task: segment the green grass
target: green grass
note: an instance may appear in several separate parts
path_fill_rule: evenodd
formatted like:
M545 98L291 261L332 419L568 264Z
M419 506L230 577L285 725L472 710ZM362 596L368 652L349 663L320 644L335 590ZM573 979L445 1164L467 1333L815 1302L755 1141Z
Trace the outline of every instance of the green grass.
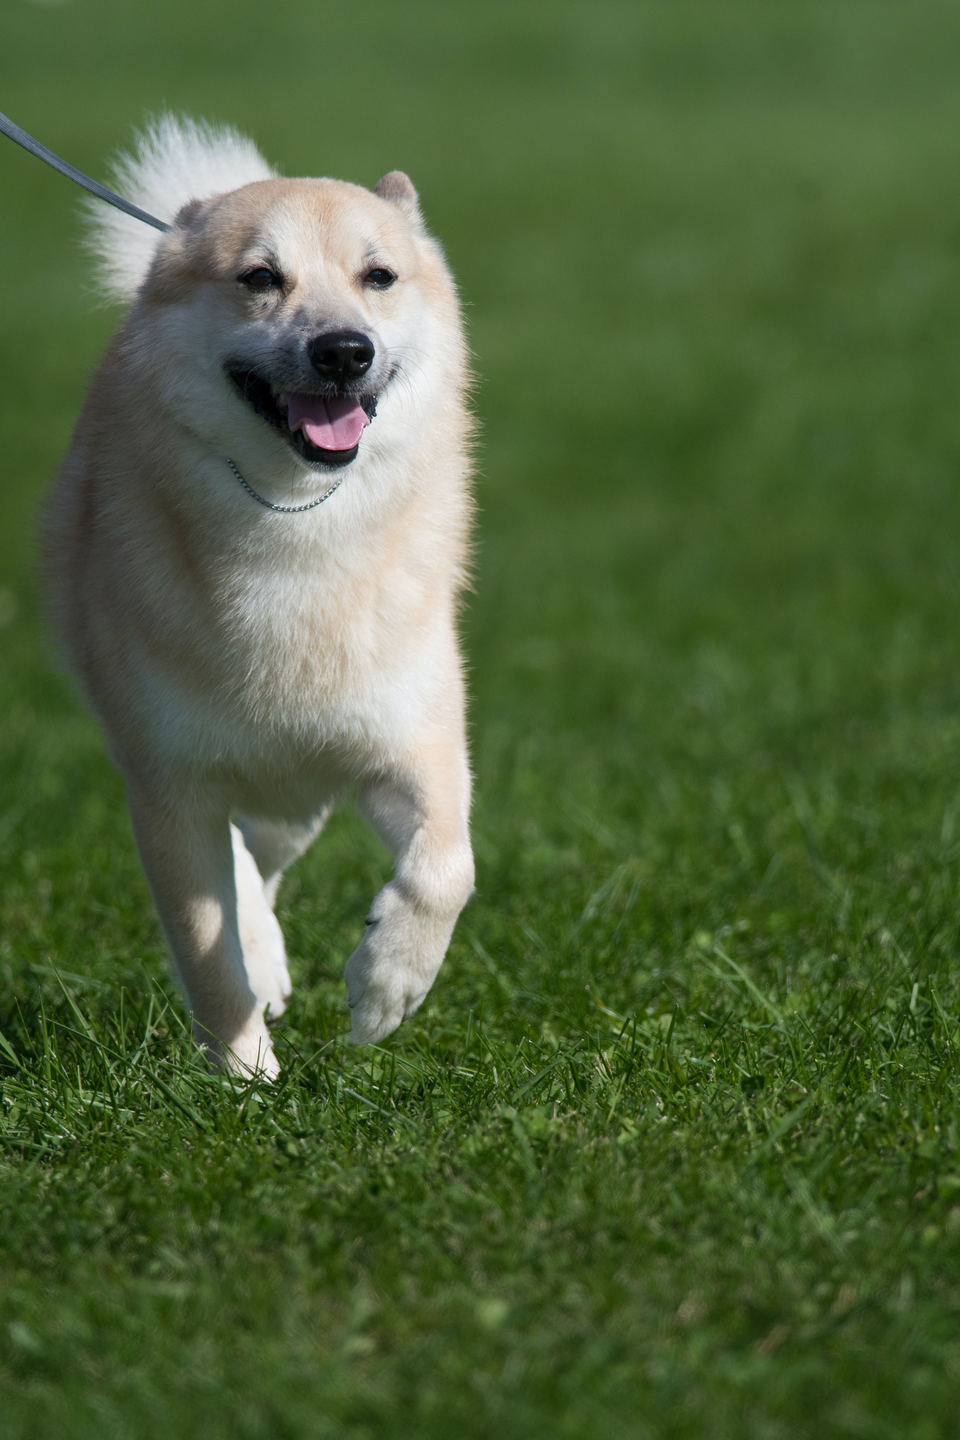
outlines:
M471 668L479 884L428 1004L382 1048L347 1050L342 969L388 861L354 815L344 812L286 881L280 904L298 990L276 1039L285 1074L272 1090L212 1077L192 1050L130 834L119 778L46 641L32 573L32 521L115 317L90 305L70 186L9 145L0 151L0 452L5 457L0 535L0 1059L0 1435L7 1438L335 1440L582 1440L935 1440L960 1434L960 163L960 8L946 0L595 0L581 3L290 5L9 1L0 20L2 110L94 175L144 112L167 104L248 128L287 173L328 171L369 184L396 165L411 172L468 300L483 431L476 587L463 621Z

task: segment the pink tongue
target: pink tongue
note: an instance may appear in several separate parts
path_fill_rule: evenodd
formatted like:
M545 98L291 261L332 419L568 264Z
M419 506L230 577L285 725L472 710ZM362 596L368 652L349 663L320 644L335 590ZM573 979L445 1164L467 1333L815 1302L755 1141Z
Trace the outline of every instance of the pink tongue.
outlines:
M317 447L330 450L350 450L358 444L363 428L371 422L357 400L348 396L321 397L298 393L286 393L281 397L288 407L287 418L288 427L292 433L301 427L310 442Z

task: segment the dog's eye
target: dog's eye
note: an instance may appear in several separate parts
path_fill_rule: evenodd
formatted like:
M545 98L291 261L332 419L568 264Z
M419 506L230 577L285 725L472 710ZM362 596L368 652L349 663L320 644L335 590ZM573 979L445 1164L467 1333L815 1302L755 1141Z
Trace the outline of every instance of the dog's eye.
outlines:
M258 291L263 291L279 287L281 283L280 277L267 267L256 267L245 273L239 277L240 281L250 289Z
M364 283L378 289L387 289L395 283L397 276L386 268L376 267L367 272L364 277Z

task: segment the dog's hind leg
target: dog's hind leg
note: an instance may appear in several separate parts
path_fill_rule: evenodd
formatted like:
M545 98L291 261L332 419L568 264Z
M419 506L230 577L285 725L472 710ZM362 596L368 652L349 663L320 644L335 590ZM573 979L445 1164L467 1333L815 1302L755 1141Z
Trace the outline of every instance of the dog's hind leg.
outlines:
M242 816L237 816L236 823L247 849L255 860L269 904L273 908L283 871L308 848L321 831L333 808L332 802L322 810L316 818L302 825L262 820L251 820Z
M266 1018L274 1019L283 1013L291 988L283 936L267 895L260 872L239 828L231 824L237 899L238 926L244 965L249 983Z
M252 821L240 816L231 828L237 889L239 928L245 965L249 982L269 1020L283 1013L292 988L282 933L273 911L282 871L316 838L327 816L326 810L309 825L291 825L266 821Z
M396 860L395 877L379 892L371 908L365 936L347 963L345 974L352 1017L351 1039L358 1044L373 1043L389 1034L423 1002L441 965L458 915L473 890L474 868L468 829L470 783L465 748L446 738L420 748L414 762L361 788L358 804Z
M238 904L240 885L245 891L251 870L260 890L263 909L268 910L251 857L248 870L238 865L227 814L215 797L202 795L193 789L159 794L155 785L128 776L128 798L139 850L156 905L193 1012L195 1035L216 1062L234 1073L260 1072L272 1078L278 1071L259 998L247 975L241 939L246 923L244 903Z

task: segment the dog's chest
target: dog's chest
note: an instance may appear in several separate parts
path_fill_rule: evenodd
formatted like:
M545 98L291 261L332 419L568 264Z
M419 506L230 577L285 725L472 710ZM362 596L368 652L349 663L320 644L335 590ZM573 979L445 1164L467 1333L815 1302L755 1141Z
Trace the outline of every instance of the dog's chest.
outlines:
M292 776L316 768L321 755L336 769L350 768L352 756L386 756L406 750L442 687L454 641L443 591L403 565L386 565L380 556L380 566L331 561L324 565L237 565L219 573L214 606L197 604L165 619L163 653L146 659L140 674L142 712L150 732L150 748L176 766L230 768L238 774L250 774L265 764Z

